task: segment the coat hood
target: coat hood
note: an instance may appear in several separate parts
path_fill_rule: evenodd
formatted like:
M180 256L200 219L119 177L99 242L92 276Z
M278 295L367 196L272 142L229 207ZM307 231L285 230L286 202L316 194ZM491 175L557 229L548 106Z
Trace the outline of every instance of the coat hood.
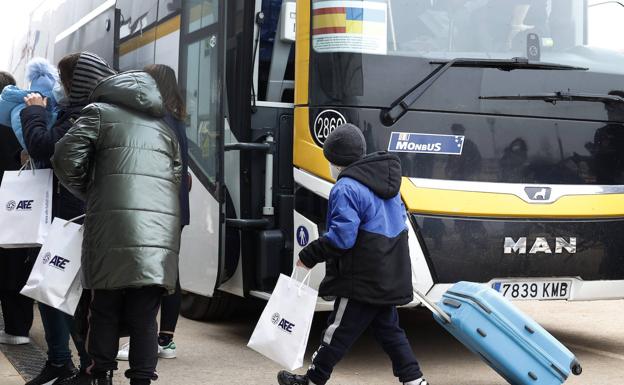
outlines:
M162 98L155 81L150 75L145 72L139 71L129 71L108 78L99 83L91 94L90 103L108 103L120 106L157 117L163 117L165 112Z
M345 168L340 174L338 178L347 177L354 179L370 188L376 194L383 199L389 199L394 197L399 193L402 179L402 171L399 158L395 155L384 152L378 152L369 155Z
M116 71L112 69L106 61L97 55L87 52L82 52L77 62L72 75L71 84L68 97L70 105L84 105L88 104L89 96L99 82L105 78L116 74Z

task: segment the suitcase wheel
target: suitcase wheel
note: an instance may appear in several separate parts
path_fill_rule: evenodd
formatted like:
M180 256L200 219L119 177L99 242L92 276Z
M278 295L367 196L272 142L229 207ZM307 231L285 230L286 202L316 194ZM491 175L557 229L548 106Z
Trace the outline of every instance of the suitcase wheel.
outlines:
M574 360L571 366L571 369L573 374L578 376L579 375L582 373L582 368L580 364L577 360Z

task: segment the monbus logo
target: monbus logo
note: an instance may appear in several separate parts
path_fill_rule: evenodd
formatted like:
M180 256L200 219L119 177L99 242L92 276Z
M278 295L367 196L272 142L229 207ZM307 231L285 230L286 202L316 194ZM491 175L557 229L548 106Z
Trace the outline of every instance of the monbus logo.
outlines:
M14 211L12 210L21 211L28 211L32 210L32 205L34 201L35 200L22 200L18 202L11 200L6 205L6 210L9 211Z
M506 237L504 243L504 254L510 254L514 253L519 254L527 254L527 237L521 237L516 241L511 237ZM556 237L554 241L554 254L561 254L564 250L571 254L577 253L577 237L572 237L567 240L562 237ZM550 244L547 239L543 237L537 237L533 243L528 253L533 254L542 253L549 254L553 253L552 240Z

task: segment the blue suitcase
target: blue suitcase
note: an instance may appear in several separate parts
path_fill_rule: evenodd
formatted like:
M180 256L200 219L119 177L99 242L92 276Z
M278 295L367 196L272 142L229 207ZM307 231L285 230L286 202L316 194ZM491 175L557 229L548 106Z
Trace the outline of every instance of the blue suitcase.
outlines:
M581 374L582 368L575 356L564 346L536 322L521 312L499 293L484 285L470 282L459 282L446 292L438 305L432 303L419 293L415 293L427 307L433 311L434 317L446 330L489 365L508 382L513 385L560 385L566 381L571 372L577 375Z

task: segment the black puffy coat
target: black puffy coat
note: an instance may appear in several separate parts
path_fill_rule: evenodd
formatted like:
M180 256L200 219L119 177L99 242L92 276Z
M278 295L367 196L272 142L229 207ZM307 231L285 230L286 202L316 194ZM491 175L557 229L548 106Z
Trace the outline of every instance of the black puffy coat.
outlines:
M84 105L74 105L60 111L56 122L49 130L47 126L48 113L44 107L38 106L29 106L21 111L21 118L25 142L30 156L37 168L52 168L50 160L53 155L56 142L65 135L79 117ZM84 203L73 195L59 183L58 179L54 176L54 186L52 210L52 216L68 220L84 214Z

